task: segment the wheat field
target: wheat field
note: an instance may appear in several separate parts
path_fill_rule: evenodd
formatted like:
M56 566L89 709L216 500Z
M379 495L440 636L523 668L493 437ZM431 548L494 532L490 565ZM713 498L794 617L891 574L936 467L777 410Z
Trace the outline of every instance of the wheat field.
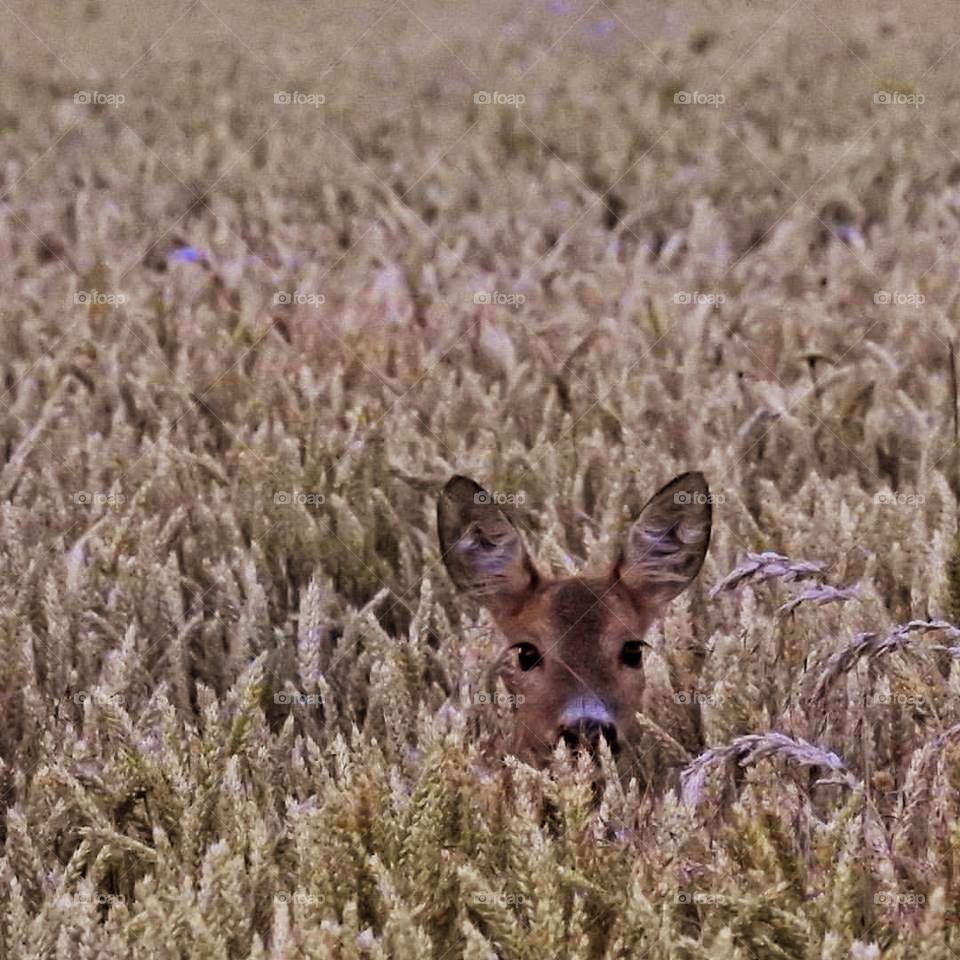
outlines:
M957 11L951 5L762 0L735 3L559 0L466 7L430 0L346 4L17 0L0 5L0 332L0 960L399 958L677 958L681 960L952 960L960 956L960 470L954 338L960 311L960 85ZM503 495L539 566L558 575L603 569L643 500L672 476L699 469L715 495L712 544L702 574L649 636L641 761L618 770L605 754L601 789L589 761L558 752L545 770L502 755L512 713L490 668L500 644L489 616L455 595L436 546L435 497L451 473L467 473Z

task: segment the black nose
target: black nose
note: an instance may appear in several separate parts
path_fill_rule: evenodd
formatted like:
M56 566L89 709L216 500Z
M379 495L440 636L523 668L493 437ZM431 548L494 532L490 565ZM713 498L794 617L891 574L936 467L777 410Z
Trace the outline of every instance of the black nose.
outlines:
M584 718L573 724L564 726L561 730L560 737L569 749L575 753L585 748L591 752L596 752L599 746L600 737L605 739L612 753L616 754L618 750L618 743L616 727L610 723L604 723L594 719Z

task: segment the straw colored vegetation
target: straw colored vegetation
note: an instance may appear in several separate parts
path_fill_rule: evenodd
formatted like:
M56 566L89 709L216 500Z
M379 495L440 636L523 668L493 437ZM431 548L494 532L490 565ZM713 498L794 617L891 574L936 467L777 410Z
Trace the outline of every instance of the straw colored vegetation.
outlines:
M947 960L960 952L960 576L955 384L949 355L960 308L960 81L955 68L955 13L948 5L834 2L449 4L425 0L351 8L292 3L112 4L91 2L4 5L0 116L0 451L0 958L98 958L594 958ZM563 756L536 771L497 752L511 715L489 670L499 645L487 616L458 601L439 561L433 509L439 486L458 471L502 495L544 570L602 569L641 502L671 476L702 468L715 496L713 542L701 577L652 632L642 719L648 768L612 769L595 803L592 768Z

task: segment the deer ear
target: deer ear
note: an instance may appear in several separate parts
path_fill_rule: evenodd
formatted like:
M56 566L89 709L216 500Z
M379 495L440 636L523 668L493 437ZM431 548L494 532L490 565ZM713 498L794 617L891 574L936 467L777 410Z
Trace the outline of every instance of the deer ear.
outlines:
M678 476L655 494L644 507L629 532L623 553L614 573L640 602L661 607L682 592L700 572L708 547L711 530L712 508L708 485L702 472L690 472Z
M533 588L539 578L517 530L485 489L471 479L463 476L453 476L445 486L438 499L437 522L441 554L448 573L456 587L486 606L494 607L506 601L519 600Z

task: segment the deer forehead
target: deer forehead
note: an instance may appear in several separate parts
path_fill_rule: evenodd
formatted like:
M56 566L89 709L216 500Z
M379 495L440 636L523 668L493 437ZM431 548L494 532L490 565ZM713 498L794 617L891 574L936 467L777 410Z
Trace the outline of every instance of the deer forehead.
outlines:
M651 618L643 611L639 610L616 581L609 578L584 579L572 578L548 583L531 596L520 610L504 620L501 626L508 640L535 639L551 641L564 651L582 650L596 652L603 644L643 636Z

